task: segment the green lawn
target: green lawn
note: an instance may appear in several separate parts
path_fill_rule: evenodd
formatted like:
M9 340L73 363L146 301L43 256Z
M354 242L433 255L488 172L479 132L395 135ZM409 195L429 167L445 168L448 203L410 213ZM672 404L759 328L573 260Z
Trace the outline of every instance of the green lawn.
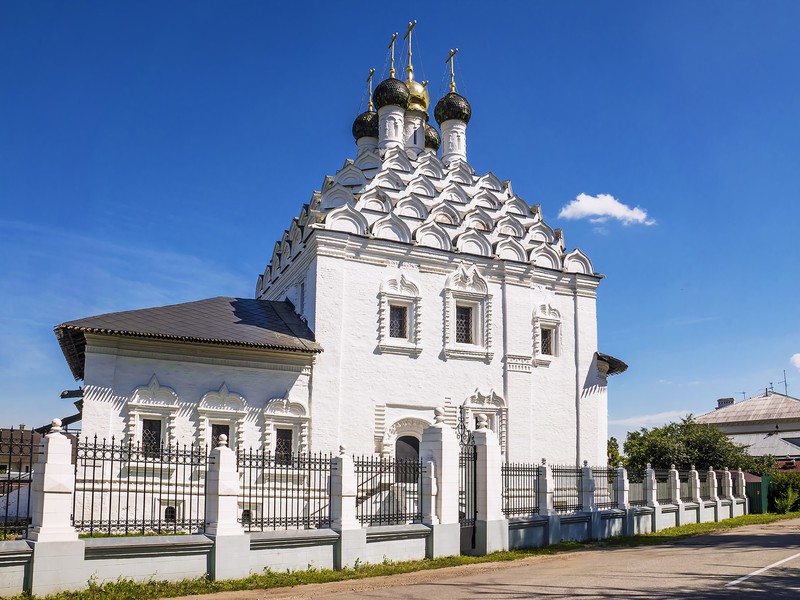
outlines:
M613 538L597 542L575 543L566 543L540 548L496 553L481 557L458 556L424 560L360 565L355 568L336 571L324 569L312 569L307 571L281 572L266 571L240 580L214 581L204 578L174 582L152 581L144 583L136 583L124 580L101 585L91 584L85 591L64 593L45 597L54 600L106 600L110 598L117 600L142 600L218 592L292 586L313 583L321 583L397 574L462 565L501 561L511 561L531 556L548 555L579 549L662 544L674 542L695 535L712 533L746 525L764 524L791 518L800 518L800 511L786 514L747 515L713 523L690 524L668 529L652 534ZM21 600L32 598L27 593L11 599Z

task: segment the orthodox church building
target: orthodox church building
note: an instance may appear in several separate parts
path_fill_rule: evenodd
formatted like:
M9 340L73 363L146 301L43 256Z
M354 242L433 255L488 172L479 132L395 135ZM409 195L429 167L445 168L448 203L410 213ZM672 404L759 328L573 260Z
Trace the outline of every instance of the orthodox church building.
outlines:
M262 448L276 452L338 451L340 445L355 454L414 455L423 429L433 421L434 409L441 406L452 426L460 419L471 429L477 413L487 414L490 427L498 434L506 460L605 464L607 431L607 376L626 370L623 362L598 352L596 294L602 277L579 249L567 251L562 231L545 224L540 206L531 206L492 172L478 172L467 162L471 105L456 89L451 57L451 90L436 103L432 113L440 131L428 122L430 105L427 87L414 79L409 37L408 63L404 81L395 77L393 55L390 77L377 85L367 110L353 122L354 154L312 194L276 245L255 286L254 298L213 298L182 304L89 317L56 326L55 333L74 376L83 380L82 435L110 437L148 444L211 444L224 432L233 446Z

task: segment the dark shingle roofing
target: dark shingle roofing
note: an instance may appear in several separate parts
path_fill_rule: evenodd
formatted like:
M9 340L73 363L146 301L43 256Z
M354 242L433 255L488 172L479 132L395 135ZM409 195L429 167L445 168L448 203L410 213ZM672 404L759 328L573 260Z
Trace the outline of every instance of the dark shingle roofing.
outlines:
M191 342L312 353L322 352L322 348L315 342L313 333L294 311L291 303L241 298L216 297L192 302L153 308L111 313L67 322L55 327L55 333L75 379L83 379L85 334L89 333Z
M609 365L609 369L607 375L610 376L623 373L628 369L628 365L621 360L609 355L598 352L596 352L597 359L601 361L605 362Z

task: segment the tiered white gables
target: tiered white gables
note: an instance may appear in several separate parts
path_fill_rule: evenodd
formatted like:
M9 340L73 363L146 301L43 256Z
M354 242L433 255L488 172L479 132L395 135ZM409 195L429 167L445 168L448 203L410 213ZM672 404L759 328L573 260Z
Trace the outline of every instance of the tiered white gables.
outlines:
M55 331L75 378L85 380L81 434L148 444L210 444L222 433L229 435L231 447L255 447L278 452L334 452L343 444L352 452L413 457L435 407L442 406L451 427L462 412L470 429L478 412L486 414L506 460L537 461L543 456L558 464L606 463L607 413L606 377L626 369L623 362L597 352L596 290L601 279L580 249L566 252L563 234L544 223L539 205L531 207L491 172L480 175L467 163L467 128L472 112L468 101L452 88L434 107L444 149L439 157L440 135L428 122L428 89L414 80L409 51L406 82L391 76L376 87L373 108L357 117L352 128L358 152L335 175L326 177L274 248L269 264L258 280L254 299L214 298L191 303L91 317L58 325Z

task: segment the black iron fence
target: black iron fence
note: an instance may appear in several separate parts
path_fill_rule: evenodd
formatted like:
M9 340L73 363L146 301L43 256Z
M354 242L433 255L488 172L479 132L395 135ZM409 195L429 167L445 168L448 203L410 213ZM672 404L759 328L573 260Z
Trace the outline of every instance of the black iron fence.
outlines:
M672 496L669 481L670 469L657 469L654 471L656 482L656 499L659 504L670 504L672 501Z
M595 483L594 498L595 504L598 509L616 508L618 506L617 493L615 482L617 471L615 468L603 467L592 467L592 475Z
M737 498L744 497L744 491L741 486L741 482L740 481L738 472L732 474L732 490L733 496Z
M96 438L78 441L75 454L75 482L73 514L73 524L79 533L106 535L160 533L192 533L204 530L205 514L205 488L207 468L207 449L189 445L156 447L117 441L113 438L109 441Z
M717 484L716 489L717 497L721 498L725 497L725 491L724 486L725 476L726 472L717 472L716 475Z
M259 531L281 529L314 529L330 526L330 477L332 456L328 454L300 454L274 453L250 449L237 452L237 467L240 474L241 488L239 520L247 531Z
M501 468L503 491L503 512L506 517L522 517L539 514L538 495L540 476L539 465L527 463L504 463Z
M477 450L474 444L468 443L460 447L459 462L459 522L462 527L471 527L475 524L477 512Z
M24 537L29 523L32 476L32 469L38 457L41 436L33 431L10 428L2 428L0 432L0 541Z
M566 514L581 511L583 508L580 491L582 488L582 469L578 467L566 466L553 466L552 471L554 483L554 490L553 499L554 509L561 514Z
M637 469L635 470L628 470L629 492L628 500L631 506L646 506L647 502L646 485L647 487L646 476L646 470Z
M422 521L420 497L422 468L420 460L393 459L381 457L363 456L354 458L354 467L357 483L356 506L356 516L362 525L371 526L396 525Z
M703 500L708 500L711 498L713 489L712 491L711 487L712 483L712 479L708 475L708 471L702 470L698 472L699 484L699 488L700 498Z

